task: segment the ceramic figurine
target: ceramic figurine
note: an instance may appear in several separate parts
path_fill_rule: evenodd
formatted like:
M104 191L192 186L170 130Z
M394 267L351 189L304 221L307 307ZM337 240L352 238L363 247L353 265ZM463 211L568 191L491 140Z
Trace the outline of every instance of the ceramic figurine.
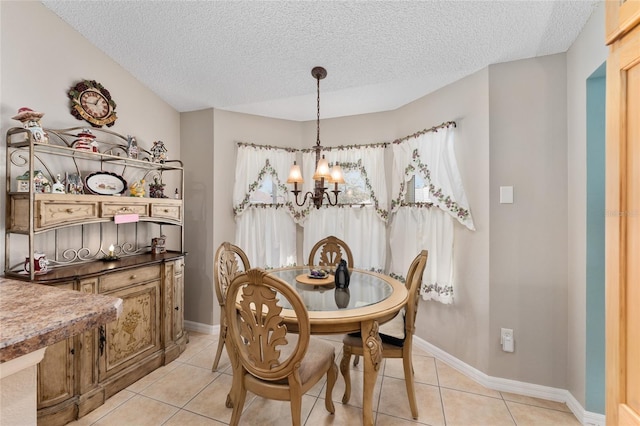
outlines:
M65 187L61 180L60 174L59 173L56 177L56 181L52 186L52 193L65 193Z
M97 148L94 143L95 137L89 129L82 129L81 132L76 135L77 139L74 141L72 146L76 149L86 151L97 152Z
M48 137L46 133L42 128L40 120L45 113L33 111L31 108L23 107L18 110L18 114L11 118L22 122L24 128L29 130L31 133L35 142L40 143L48 143Z
M139 181L135 182L135 181L129 186L130 196L137 197L143 197L145 196L145 192L144 185L145 181L146 180L142 179Z
M78 174L70 174L72 175L67 175L65 180L67 185L66 192L70 194L83 194L83 189L84 183L83 185L82 177Z
M153 146L151 149L152 157L153 155L152 161L155 163L164 163L166 159L166 154L167 150L162 141L155 141L154 143L153 141Z
M127 138L127 155L129 158L136 159L138 158L138 146L135 137L128 135Z
M38 193L42 193L46 192L47 187L49 187L49 193L51 188L49 180L46 178L40 170L35 170L33 176L34 192ZM29 171L27 171L16 178L18 183L17 192L29 192Z

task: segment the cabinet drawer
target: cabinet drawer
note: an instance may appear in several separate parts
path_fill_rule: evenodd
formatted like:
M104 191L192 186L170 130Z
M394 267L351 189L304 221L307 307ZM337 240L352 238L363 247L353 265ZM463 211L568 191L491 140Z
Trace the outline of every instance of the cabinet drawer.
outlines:
M100 277L99 288L100 288L99 293L105 293L139 283L154 280L158 280L160 277L160 268L158 265L154 265L118 272L110 273Z
M35 228L39 229L57 226L69 225L98 220L99 204L97 201L91 201L41 200L36 202L37 210Z
M109 218L113 217L117 214L137 214L142 217L146 217L149 216L149 209L148 204L140 204L136 205L124 202L115 203L111 202L103 202L102 204L101 217L105 218Z
M182 219L182 210L181 205L155 204L151 204L151 216L153 217L167 219L176 221L180 222Z

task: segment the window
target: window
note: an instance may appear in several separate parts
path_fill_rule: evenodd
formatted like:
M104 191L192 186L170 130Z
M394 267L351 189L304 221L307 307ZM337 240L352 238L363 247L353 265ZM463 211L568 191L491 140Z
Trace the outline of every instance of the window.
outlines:
M432 202L431 198L429 194L429 188L424 179L421 175L417 174L407 183L407 191L405 197L405 201L407 204L418 203L427 203Z
M278 185L274 182L271 175L266 174L257 190L251 194L250 201L251 204L276 204L285 202L284 195L281 190L278 189Z
M370 191L366 187L366 181L360 169L343 170L345 184L339 184L338 189L342 191L339 195L339 204L372 204ZM329 183L329 189L332 190L334 185Z

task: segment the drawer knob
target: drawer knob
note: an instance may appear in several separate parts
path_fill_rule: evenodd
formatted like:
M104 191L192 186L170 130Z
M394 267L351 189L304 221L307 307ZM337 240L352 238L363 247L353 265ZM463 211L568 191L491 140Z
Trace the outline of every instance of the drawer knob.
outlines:
M164 212L167 213L169 212L169 209L164 209Z
M137 278L137 275L134 274L130 276L131 281L132 280Z
M71 208L67 208L66 211L68 213L73 213L73 209Z

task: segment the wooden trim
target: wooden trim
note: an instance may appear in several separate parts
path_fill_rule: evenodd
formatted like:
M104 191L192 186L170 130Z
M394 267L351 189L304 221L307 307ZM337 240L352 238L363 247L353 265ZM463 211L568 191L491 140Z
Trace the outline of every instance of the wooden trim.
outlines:
M640 0L628 0L621 4L619 0L606 0L605 5L606 18L605 20L606 44L609 45L620 39L631 29L640 23Z
M606 415L607 423L612 425L617 424L617 403L624 392L623 384L620 383L618 373L622 364L621 359L623 348L618 343L624 344L620 317L624 315L621 309L620 287L621 267L619 262L622 219L619 213L624 210L621 195L621 174L622 170L620 162L622 154L621 133L621 90L621 80L619 66L619 52L613 46L607 62L606 135L606 194L605 198L606 212L605 226L606 230L605 243L606 260L605 265L606 299L606 370L607 374L606 387Z

